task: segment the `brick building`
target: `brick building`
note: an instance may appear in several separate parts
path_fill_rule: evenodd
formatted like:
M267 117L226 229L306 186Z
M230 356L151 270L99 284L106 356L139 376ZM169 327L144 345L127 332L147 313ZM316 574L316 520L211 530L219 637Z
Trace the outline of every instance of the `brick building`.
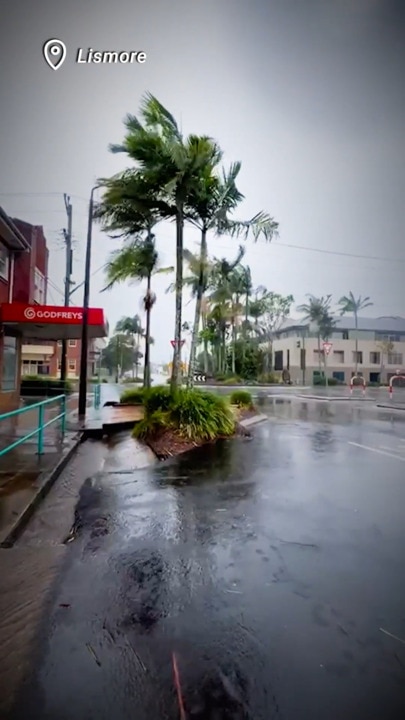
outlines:
M60 353L59 340L68 339L68 375L73 378L78 377L80 360L80 342L83 312L81 308L46 305L48 266L49 255L42 226L34 226L20 220L11 219L0 206L0 412L18 407L21 374L45 374L57 378ZM89 357L89 375L93 372L92 346L96 338L104 338L109 332L102 308L90 308L88 317Z
M13 287L15 276L15 267L22 257L29 255L29 245L25 238L0 206L0 307L13 301ZM0 413L18 405L19 399L21 340L14 328L0 325Z

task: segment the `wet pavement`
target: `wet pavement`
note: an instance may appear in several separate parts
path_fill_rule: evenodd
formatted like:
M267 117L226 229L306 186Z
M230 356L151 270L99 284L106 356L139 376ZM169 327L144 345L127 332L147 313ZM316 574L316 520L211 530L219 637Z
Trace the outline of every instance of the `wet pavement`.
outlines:
M405 716L405 416L363 403L329 403L277 397L262 399L260 410L269 420L255 428L253 438L221 442L168 462L152 463L125 433L106 446L100 443L85 444L14 549L2 553L30 554L30 558L59 555L59 567L46 582L47 596L26 682L20 688L19 701L9 718L29 720L128 720L183 720L178 704L184 704L185 718L269 720L273 718L322 720L400 718Z
M43 455L38 455L38 433L0 457L0 538L4 538L22 512L36 495L44 474L52 471L71 446L79 428L77 413L78 396L74 395L67 398L67 411L65 431L63 436L61 420L57 420L44 429ZM27 436L38 428L39 408L33 408L12 418L0 419L0 449L6 448L17 440ZM61 414L62 406L60 402L51 402L44 407L44 422L46 423ZM21 406L29 408L43 398L30 398L21 401ZM88 404L90 413L93 405L93 394L88 395Z

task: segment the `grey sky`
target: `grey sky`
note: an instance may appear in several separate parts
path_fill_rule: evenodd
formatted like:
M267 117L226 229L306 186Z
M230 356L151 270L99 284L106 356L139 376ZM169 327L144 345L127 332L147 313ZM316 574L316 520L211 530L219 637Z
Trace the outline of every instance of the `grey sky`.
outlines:
M108 153L108 143L122 140L124 114L137 112L143 92L150 90L176 115L185 132L212 134L226 152L225 163L242 160L241 189L247 197L239 216L247 217L262 209L268 211L280 222L280 238L270 245L249 243L246 260L251 266L255 284L295 296L298 305L308 293L333 294L336 299L350 290L371 297L375 304L368 314L404 314L405 138L405 13L399 0L252 0L248 3L219 0L134 3L129 0L106 2L44 0L36 4L14 0L2 15L0 46L1 85L0 202L9 214L44 225L51 253L51 284L62 290L64 257L59 233L66 223L62 192L72 195L75 245L75 280L82 281L88 195L96 177L109 175L127 166L126 158ZM157 277L155 286L159 298L153 316L154 360L169 360L174 318L174 297L163 293L171 278ZM103 271L92 276L91 304L105 307L111 326L123 315L140 311L141 288L123 287L101 295ZM106 50L144 50L149 58L142 66L75 65L78 47ZM54 73L42 60L42 44L53 36L66 43L69 54L62 68ZM167 224L157 232L162 264L174 264L174 228ZM93 272L102 266L115 243L94 228ZM237 242L212 237L209 250L219 257L237 252ZM293 249L290 245L393 259L380 261ZM187 230L186 240L191 249L198 240L198 232ZM62 295L52 286L49 301L62 302ZM193 307L185 303L184 320L191 320ZM80 305L82 294L80 290L72 299Z

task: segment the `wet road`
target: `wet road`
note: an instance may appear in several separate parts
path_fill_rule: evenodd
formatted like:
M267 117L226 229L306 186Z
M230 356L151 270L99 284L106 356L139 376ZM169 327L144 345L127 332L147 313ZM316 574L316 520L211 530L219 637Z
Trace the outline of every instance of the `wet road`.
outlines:
M38 639L34 673L22 691L13 718L52 720L128 720L176 720L181 717L173 674L173 652L176 658L187 719L242 718L257 720L308 718L315 720L403 718L405 707L405 418L363 406L274 400L264 408L270 420L256 428L253 439L232 441L147 469L133 470L125 435L108 452L93 445L95 456L103 451L103 460L93 465L102 469L84 482L75 513L75 539L68 544L62 568L54 584Z

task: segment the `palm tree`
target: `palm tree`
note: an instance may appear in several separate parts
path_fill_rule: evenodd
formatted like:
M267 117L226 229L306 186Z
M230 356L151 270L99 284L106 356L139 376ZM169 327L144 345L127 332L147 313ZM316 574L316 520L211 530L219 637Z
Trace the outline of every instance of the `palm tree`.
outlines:
M335 325L330 313L330 308L332 296L328 295L325 297L318 297L308 294L309 302L301 305L297 307L297 311L304 314L304 319L316 325L317 331L318 356L319 370L321 373L322 362L321 343L321 339L326 340L330 337L332 327Z
M358 371L358 313L364 309L373 305L369 297L363 298L360 296L356 299L352 291L350 291L348 296L342 296L338 302L341 309L341 316L347 313L351 313L354 315L355 327L355 374L357 377Z
M388 359L388 354L393 352L395 346L393 342L387 338L379 341L377 345L379 349L381 355L380 370L380 383L383 383L384 365L384 360L387 355Z
M226 258L218 259L214 258L208 280L208 286L211 291L209 298L212 308L210 316L217 324L220 340L220 351L218 351L218 358L220 366L220 371L225 373L227 369L226 364L226 345L227 329L230 323L232 327L232 339L234 339L234 332L236 324L236 318L242 307L237 308L234 299L234 293L236 289L237 278L235 274L245 253L245 248L240 245L238 254L235 260L230 262ZM233 356L233 367L234 365L234 354Z
M128 115L125 122L127 132L122 145L111 145L112 152L124 152L136 162L147 191L144 196L150 209L159 212L161 218L173 218L176 223L176 259L175 340L173 360L172 381L173 390L179 382L182 324L183 254L183 231L186 207L190 197L200 183L202 174L210 175L220 160L221 152L217 144L209 137L192 135L184 139L174 117L153 95L147 94L142 101L140 114L142 122L132 115Z
M278 225L271 216L263 212L258 213L249 220L242 221L233 219L231 214L245 197L237 188L236 181L241 169L241 162L233 163L228 172L222 171L222 178L215 177L212 173L206 172L201 174L200 183L196 185L189 199L189 207L187 211L187 218L189 222L201 230L201 238L198 269L198 277L195 290L196 303L190 354L188 379L190 386L193 380L195 357L200 324L202 301L207 288L207 233L211 231L220 236L226 234L246 240L251 232L256 242L261 235L268 241L272 240L278 229Z
M134 357L135 360L135 349L139 352L140 338L144 336L144 332L139 315L136 315L132 317L122 317L118 322L115 329L115 333L119 333L128 335L131 338ZM136 379L138 376L138 363L132 363L132 376L134 380L134 370L136 374Z
M146 315L145 346L144 375L144 388L150 388L150 322L151 310L156 300L156 296L151 289L151 277L157 272L168 272L171 268L158 269L158 254L155 247L155 237L150 233L145 239L138 238L126 243L122 248L113 252L107 265L106 274L108 283L105 289L109 289L118 283L130 281L138 282L146 279L147 284L146 293L143 299L143 304Z

